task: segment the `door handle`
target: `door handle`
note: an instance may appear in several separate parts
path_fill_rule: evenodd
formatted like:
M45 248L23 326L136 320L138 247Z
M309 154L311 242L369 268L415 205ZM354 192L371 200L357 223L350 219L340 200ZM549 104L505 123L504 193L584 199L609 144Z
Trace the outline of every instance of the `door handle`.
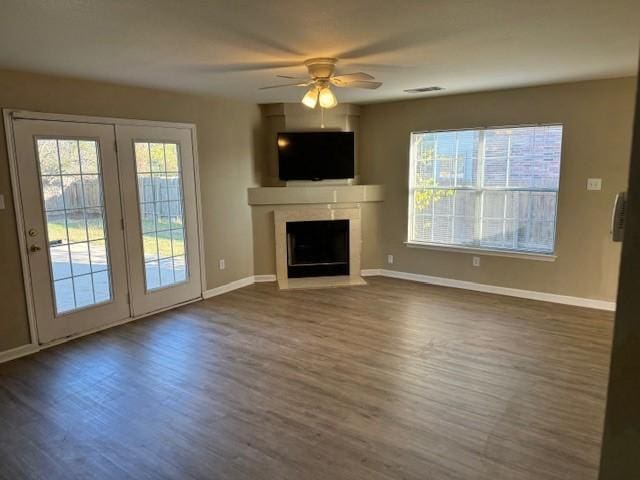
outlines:
M612 240L615 242L622 242L624 236L626 201L626 192L621 192L617 194L612 215L611 230Z
M30 246L29 250L33 253L37 252L41 250L41 247L35 244L34 244Z

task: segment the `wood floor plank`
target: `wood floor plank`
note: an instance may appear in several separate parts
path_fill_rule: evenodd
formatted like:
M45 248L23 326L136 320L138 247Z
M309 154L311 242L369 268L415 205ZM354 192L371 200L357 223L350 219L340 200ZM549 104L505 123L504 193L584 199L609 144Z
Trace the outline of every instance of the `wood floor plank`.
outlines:
M0 366L0 478L265 479L349 479L596 480L613 320L611 313L374 277L365 287L280 291L271 283L258 284L85 337Z

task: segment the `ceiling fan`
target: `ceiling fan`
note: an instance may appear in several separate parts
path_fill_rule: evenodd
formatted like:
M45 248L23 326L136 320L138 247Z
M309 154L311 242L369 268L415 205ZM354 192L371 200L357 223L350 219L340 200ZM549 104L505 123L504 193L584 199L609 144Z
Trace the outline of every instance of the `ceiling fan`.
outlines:
M326 58L312 58L305 61L304 65L308 68L309 78L303 77L295 77L283 75L278 75L278 77L287 79L298 80L298 82L292 83L269 86L260 88L261 90L268 89L286 87L310 87L302 99L302 103L306 106L313 109L319 104L321 108L327 109L335 107L338 103L335 95L331 90L331 85L338 87L376 89L380 87L383 83L372 81L375 77L363 72L359 72L340 75L334 75L335 64L339 61L335 58Z

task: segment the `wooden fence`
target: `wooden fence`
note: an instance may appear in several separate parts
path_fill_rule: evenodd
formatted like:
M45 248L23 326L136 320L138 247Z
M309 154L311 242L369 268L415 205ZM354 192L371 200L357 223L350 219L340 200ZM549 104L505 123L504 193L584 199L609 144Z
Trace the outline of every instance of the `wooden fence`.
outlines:
M142 216L151 216L155 214L159 216L170 217L182 216L181 207L181 183L179 177L161 178L145 176L138 178L140 209ZM103 205L100 183L97 178L85 178L84 182L76 181L64 186L64 204L66 210Z

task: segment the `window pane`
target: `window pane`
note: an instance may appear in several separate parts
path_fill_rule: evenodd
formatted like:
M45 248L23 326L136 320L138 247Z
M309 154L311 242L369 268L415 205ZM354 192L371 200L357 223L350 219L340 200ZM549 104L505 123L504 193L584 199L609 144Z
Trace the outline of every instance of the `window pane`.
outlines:
M174 266L175 282L182 282L186 281L187 275L186 260L184 255L174 257Z
M146 289L151 290L186 281L188 275L185 256L187 254L184 241L183 201L182 197L179 149L176 143L136 142L134 150L136 157L137 176L142 237L145 260L145 271Z
M177 172L180 170L180 166L177 148L177 144L165 143L166 172Z
M42 183L44 206L47 211L64 209L64 203L62 185L62 178L59 176L42 176L41 179Z
M85 204L82 186L82 175L62 175L62 182L64 203L66 210L83 208Z
M89 246L88 242L82 242L80 243L73 243L69 245L71 259L72 271L74 276L82 275L90 273L91 269L91 264L89 254Z
M82 242L87 241L87 228L85 218L85 211L82 209L78 209L74 210L70 210L66 211L66 217L68 237L69 243Z
M179 255L183 255L185 250L184 245L184 230L180 229L171 231L172 237L172 248L174 256Z
M100 181L98 175L84 175L83 173L82 178L82 186L81 186L84 197L85 207L94 207L102 206L102 195Z
M150 166L149 147L149 143L135 143L136 169L138 173L151 172Z
M92 274L93 278L93 285L95 298L95 302L100 303L108 301L111 297L110 288L109 272L107 270L95 273Z
M72 278L68 278L62 280L54 281L54 289L56 306L56 310L58 314L67 312L73 310L75 307L74 291Z
M447 132L413 134L414 174L414 187L428 187L475 186L478 168L478 161L479 135L478 131L453 131Z
M160 259L159 265L160 271L160 279L161 285L170 285L174 283L173 266L173 259L171 258Z
M69 251L69 245L62 245L60 246L52 246L50 249L51 266L54 280L56 280L71 277L71 267Z
M96 207L94 208L87 208L85 212L87 225L88 237L89 240L104 239L105 237L104 226L104 213L102 207Z
M80 160L82 172L83 174L87 174L98 173L97 144L95 141L82 141L82 140L78 142L79 146Z
M83 275L81 276L74 276L73 279L74 288L76 304L76 308L80 308L85 307L94 303L92 276L90 275Z
M144 235L143 248L145 261L158 260L158 250L157 235L153 232L148 234Z
M47 237L50 245L59 245L68 243L68 239L66 223L66 215L64 209L51 212L46 212L47 224Z
M164 174L156 174L158 173L152 175L152 181L154 193L155 201L159 202L168 200L168 189L166 175Z
M147 290L152 290L160 287L160 276L159 272L158 261L153 261L145 263L145 275Z
M155 206L153 202L149 203L140 203L139 208L141 219L141 227L143 233L154 232L156 228L155 223Z
M91 271L94 272L105 271L108 267L108 261L105 240L98 240L89 242L89 249L91 264Z
M79 153L77 140L58 140L59 155L62 174L81 174Z
M39 161L40 171L40 175L60 175L60 167L59 162L57 141L54 139L39 139L37 142Z
M151 171L154 172L166 172L164 154L164 145L160 143L149 143Z
M171 200L181 200L181 190L180 179L179 175L171 174L167 175L167 179L168 199Z
M559 183L562 126L517 127L411 134L411 199L410 240L421 242L482 248L547 253L553 252L555 239L557 200Z
M156 219L155 219L157 231L162 231L167 230L171 228L170 217L171 216L170 203L168 202L156 202L155 205Z
M457 167L456 182L456 186L461 187L474 187L477 181L478 171L479 131L462 131L457 133L457 146L456 163Z
M507 130L499 129L494 130L485 130L484 166L483 187L506 187L506 182L510 137Z

